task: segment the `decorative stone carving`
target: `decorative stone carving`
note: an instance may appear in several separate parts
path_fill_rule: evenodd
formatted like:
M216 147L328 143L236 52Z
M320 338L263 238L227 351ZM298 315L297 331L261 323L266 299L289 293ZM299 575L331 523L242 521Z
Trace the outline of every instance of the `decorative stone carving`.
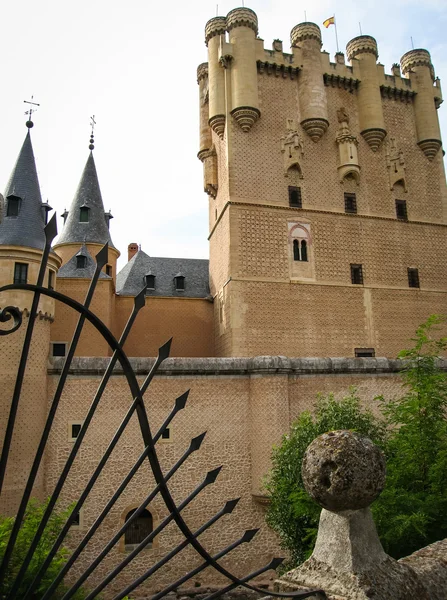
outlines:
M300 174L300 178L304 178L301 171L300 159L304 156L304 146L302 137L296 128L296 125L293 119L286 119L286 134L280 139L281 147L281 151L284 156L284 170L285 176L288 176L288 172L291 166L296 166Z
M215 148L213 144L210 149L200 151L198 154L198 158L203 162L204 184L204 191L213 198L216 198L218 187L218 173L217 156Z
M383 141L386 136L386 132L384 129L376 128L373 128L362 131L361 134L374 153L378 150Z
M316 143L324 134L327 131L329 124L327 120L321 118L317 118L313 119L309 118L301 122L303 128L312 140Z
M225 115L221 114L223 115L216 115L209 120L209 124L213 131L223 140L225 128Z
M390 190L393 190L394 185L399 182L403 185L405 192L407 192L406 180L406 176L405 174L406 168L404 156L402 150L398 149L396 145L396 141L394 137L391 137L388 141L386 148L386 160L389 177L390 186Z
M225 69L228 69L230 66L233 59L233 56L230 54L225 54L220 56L219 61L220 65Z
M341 107L337 112L337 117L340 124L336 139L339 150L339 164L338 169L340 183L349 175L353 176L357 183L359 185L360 177L360 167L358 163L358 149L357 151L358 142L357 138L351 133L349 125L349 117L344 107Z
M254 123L257 121L260 116L260 112L258 109L251 107L239 107L231 111L231 114L244 132L249 132Z

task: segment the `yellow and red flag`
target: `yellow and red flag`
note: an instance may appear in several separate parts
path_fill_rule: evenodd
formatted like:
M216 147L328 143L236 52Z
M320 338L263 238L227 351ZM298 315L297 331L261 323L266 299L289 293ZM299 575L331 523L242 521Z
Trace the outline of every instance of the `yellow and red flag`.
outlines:
M332 16L324 21L323 24L326 28L333 24L335 25L335 16Z

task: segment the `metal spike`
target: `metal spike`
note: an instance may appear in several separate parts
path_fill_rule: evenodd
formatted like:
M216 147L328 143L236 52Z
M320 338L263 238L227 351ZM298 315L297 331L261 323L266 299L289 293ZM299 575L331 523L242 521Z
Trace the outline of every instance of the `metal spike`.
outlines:
M219 466L219 467L215 469L208 472L206 476L204 481L206 485L207 485L211 484L215 482L223 466Z
M188 390L180 396L175 400L175 408L178 412L178 410L182 410L185 406L190 392L190 390Z
M137 311L141 310L145 305L145 292L146 288L144 288L135 296L134 301L134 306Z
M106 264L108 261L108 243L106 243L97 254L95 258L96 258L97 266L102 269Z
M237 498L232 500L226 502L226 503L223 509L223 513L226 514L231 514L239 502L241 498Z
M49 221L45 226L44 230L47 244L51 244L52 241L56 236L58 232L57 229L57 223L56 214L54 213Z
M169 357L172 341L173 338L170 338L164 345L159 348L158 357L158 359L162 361Z
M197 451L200 447L207 433L206 431L192 439L190 445L190 450L193 451Z
M259 528L256 529L246 530L242 538L243 542L246 543L251 541L258 532L259 530Z

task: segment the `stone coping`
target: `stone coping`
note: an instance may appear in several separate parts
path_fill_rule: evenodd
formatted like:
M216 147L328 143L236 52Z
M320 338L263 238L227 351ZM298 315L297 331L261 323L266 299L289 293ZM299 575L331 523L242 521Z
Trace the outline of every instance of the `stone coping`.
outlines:
M405 361L395 359L381 358L290 358L282 356L259 356L251 358L240 357L210 358L170 358L165 360L159 368L158 375L167 376L182 376L202 375L206 376L229 375L277 374L299 375L340 374L383 374L400 372L405 366ZM110 358L104 357L74 357L69 373L75 375L102 375L108 365ZM129 358L135 373L143 375L147 374L154 363L155 358ZM65 359L61 357L56 357L49 360L48 373L56 375L61 372ZM447 370L447 359L439 359L442 370ZM121 365L117 365L112 373L118 375L122 373Z

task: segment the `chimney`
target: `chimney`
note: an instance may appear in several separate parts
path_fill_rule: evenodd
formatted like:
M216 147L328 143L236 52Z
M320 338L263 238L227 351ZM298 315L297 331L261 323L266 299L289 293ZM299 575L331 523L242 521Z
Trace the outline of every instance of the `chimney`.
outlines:
M137 243L130 243L128 246L128 261L130 261L133 256L137 253L139 248Z

